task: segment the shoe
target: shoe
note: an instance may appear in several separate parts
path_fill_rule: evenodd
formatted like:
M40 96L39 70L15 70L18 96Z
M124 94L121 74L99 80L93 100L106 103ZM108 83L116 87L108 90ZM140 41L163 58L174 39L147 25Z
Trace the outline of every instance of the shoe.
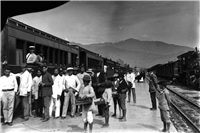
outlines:
M96 114L95 116L102 116L100 114Z
M113 114L112 117L116 117L116 114Z
M70 115L73 119L74 115L73 114Z
M120 119L120 122L125 122L126 120L127 119L124 118Z
M41 122L46 122L51 118L46 118Z
M27 117L22 120L24 121L28 121L30 119Z
M61 119L65 119L67 117L61 117Z
M104 128L109 127L109 124L103 124L102 128Z
M11 126L14 124L12 122L8 122L8 125Z
M150 108L151 111L158 110L155 108Z
M4 125L8 124L8 122L3 122L2 125Z
M166 129L162 129L162 130L159 131L161 132L166 132Z

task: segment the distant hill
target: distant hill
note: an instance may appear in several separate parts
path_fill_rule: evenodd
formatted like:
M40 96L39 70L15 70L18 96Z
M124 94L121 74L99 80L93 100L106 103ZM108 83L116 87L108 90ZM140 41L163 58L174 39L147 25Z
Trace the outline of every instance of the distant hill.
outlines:
M180 46L172 44L168 44L163 42L155 41L142 41L134 39L130 38L132 39L129 39L113 43L109 42L103 43L99 43L87 45L84 45L72 42L69 44L74 45L78 45L89 50L102 55L104 57L110 58L116 61L119 59L123 60L125 64L126 63L130 64L130 66L135 67L135 66L139 67L148 68L156 64L160 64L165 63L169 61L175 60L177 56L183 53L188 51L193 50L192 48L183 46Z

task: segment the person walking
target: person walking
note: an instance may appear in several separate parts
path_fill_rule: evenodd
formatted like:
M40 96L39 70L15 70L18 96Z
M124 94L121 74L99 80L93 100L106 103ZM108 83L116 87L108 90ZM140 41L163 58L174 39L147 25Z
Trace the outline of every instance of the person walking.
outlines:
M91 82L91 77L88 75L84 75L83 80L84 87L82 91L81 91L79 95L81 99L90 98L92 98L92 103L90 104L83 104L82 107L82 117L84 124L84 132L86 133L87 131L87 127L89 123L89 132L92 133L93 125L93 108L94 104L93 100L95 96L95 94L92 86L88 84Z
M24 114L24 121L30 120L29 119L30 111L31 111L30 109L29 98L31 90L32 84L33 86L33 81L32 76L27 69L27 65L22 65L22 72L14 75L20 78L19 90L19 94L18 94L20 98L20 99L17 104L18 105L20 101L22 101Z
M43 121L41 122L45 122L49 120L50 119L49 114L49 110L51 97L53 93L52 90L52 85L54 84L53 81L51 74L47 71L48 69L47 65L44 64L42 67L43 74L42 77L42 82L40 82L41 92L40 90L39 96L41 96L43 101L44 111L44 116L41 120Z
M118 96L120 101L120 107L122 110L123 116L120 118L119 118L121 122L127 121L126 120L126 111L127 113L126 106L126 93L128 90L128 86L126 81L125 80L124 75L125 74L121 73L119 75L119 85L117 89Z
M156 91L158 87L157 84L157 77L153 72L152 70L148 70L149 74L146 78L149 85L150 99L151 97L152 108L149 109L152 111L157 110L156 95Z
M53 95L52 95L50 104L49 113L50 117L52 117L52 113L55 106L55 117L54 117L55 119L59 118L60 114L60 104L61 104L60 100L63 88L62 89L63 85L63 81L62 78L59 74L59 68L55 68L54 71L54 75L52 75L52 80L53 78L54 83L52 87Z
M4 125L9 124L7 125L12 126L13 124L12 122L13 120L14 107L15 97L16 92L17 94L18 88L17 82L15 76L11 76L10 74L10 70L9 66L6 66L4 69L4 76L0 77L0 90L1 96L0 98L3 104L2 105L4 121L3 124Z
M65 86L65 91L64 89L65 95L63 108L62 115L62 117L60 118L64 119L66 118L67 110L68 110L69 100L70 98L71 104L71 109L72 107L71 113L71 117L74 117L75 111L75 96L78 94L81 84L78 78L76 77L78 76L73 75L73 69L72 67L68 67L67 70L68 75L67 76L66 75L64 80L65 84L64 82Z

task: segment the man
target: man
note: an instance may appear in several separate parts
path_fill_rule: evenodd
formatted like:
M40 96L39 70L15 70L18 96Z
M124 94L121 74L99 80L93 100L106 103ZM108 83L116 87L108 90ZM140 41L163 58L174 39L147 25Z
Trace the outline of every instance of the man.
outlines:
M54 82L53 87L52 85L53 93L53 94L51 98L50 109L49 108L50 113L50 117L52 117L52 112L54 107L56 108L55 111L55 117L53 118L57 119L55 118L59 118L60 114L60 100L63 88L63 82L62 78L59 74L59 68L55 68L54 71L54 76L53 74L52 78Z
M42 110L43 112L41 105L42 105L41 102L42 102L41 97L38 97L39 91L39 84L42 80L42 75L41 77L42 73L40 69L37 70L37 75L33 78L33 82L32 93L34 97L35 111L35 117L43 115L42 114Z
M40 66L42 66L44 61L44 54L43 56L44 52L42 49L40 52L41 53L37 55L36 64Z
M34 66L36 61L37 61L37 57L35 53L34 54L35 48L35 46L29 46L30 51L31 52L27 54L26 57L26 63L32 66Z
M78 76L73 75L73 69L72 67L68 67L67 70L68 75L66 76L65 77L64 81L65 87L65 91L64 89L65 95L63 108L62 115L62 119L65 119L66 117L67 112L68 108L69 100L70 99L72 108L71 113L71 117L74 117L75 109L75 96L78 94L81 84L78 78L76 77Z
M119 75L119 85L117 89L118 96L119 98L120 104L119 104L122 111L123 116L120 118L119 118L121 122L127 121L126 120L126 101L125 103L126 99L126 92L128 91L128 87L127 83L124 78L124 74L121 72Z
M30 120L29 119L29 115L31 110L30 109L29 98L31 90L31 88L33 84L32 76L27 69L27 66L23 65L22 68L22 72L14 75L20 78L19 93L19 98L20 98L17 104L18 105L21 100L23 105L24 111L24 121Z
M158 88L157 83L157 77L153 72L152 70L148 70L149 74L150 75L146 77L147 81L149 85L149 88L150 96L152 104L152 108L149 109L153 111L156 110L157 110L156 97L156 89Z
M97 72L94 76L95 79L93 84L95 92L96 97L98 98L102 98L103 92L104 94L105 86L105 81L107 80L106 73L105 74L103 69L102 71L102 67L103 66L99 65L97 67ZM102 105L98 105L98 112L97 116L98 115L102 116L103 114Z
M136 99L135 88L135 81L134 83L135 79L135 75L132 71L132 69L129 69L127 75L126 76L126 80L128 83L129 87L128 90L129 88L128 93L128 103L130 103L131 95L131 90L132 92L133 98L133 102L136 103Z
M73 75L76 75L76 77L79 71L78 67L74 67L73 71Z
M53 80L51 74L47 71L48 69L47 65L43 65L42 69L43 73L42 78L42 82L40 82L41 90L39 94L39 96L41 96L43 100L44 112L44 116L41 120L44 122L48 121L50 119L49 114L49 112L50 100L53 93L52 90Z
M0 97L3 104L2 109L3 107L3 112L4 120L3 125L8 124L10 126L14 125L12 123L14 109L15 93L17 93L18 86L17 83L15 76L11 76L10 73L10 68L7 66L6 65L4 72L4 76L0 77L0 89L1 97Z

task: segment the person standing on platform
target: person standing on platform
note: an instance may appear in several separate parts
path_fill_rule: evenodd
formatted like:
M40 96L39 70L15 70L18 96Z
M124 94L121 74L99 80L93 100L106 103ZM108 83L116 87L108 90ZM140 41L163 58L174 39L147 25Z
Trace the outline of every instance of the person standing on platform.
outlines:
M163 129L160 131L164 132L168 132L169 133L170 127L170 105L171 101L170 97L169 92L166 88L166 82L164 81L160 81L158 82L159 92L157 89L156 94L158 101L159 105L158 108L160 109L160 113L161 119L163 123Z
M128 83L129 87L128 90L129 88L128 93L128 103L130 103L131 96L131 92L132 92L133 100L134 103L136 103L136 99L135 86L135 75L132 70L133 69L129 69L127 75L126 76L126 80Z
M31 109L30 111L29 98L30 94L32 85L33 85L33 81L32 76L28 71L26 67L28 66L22 66L22 72L18 74L16 74L14 75L20 78L19 93L20 100L17 104L18 105L20 101L21 101L22 101L24 110L24 121L25 121L29 120L29 116Z
M157 85L157 77L153 72L152 70L148 70L149 74L146 78L149 85L149 88L150 96L152 104L152 108L149 109L153 111L156 110L157 110L156 95L156 89L158 88Z
M119 80L118 75L119 77L118 73L115 73L113 76L114 78L112 90L112 94L114 105L114 115L113 113L112 117L116 117L117 103L119 107L120 118L121 116L121 111L119 101L120 103L118 96L117 89L119 85Z
M52 85L54 84L53 81L51 74L47 71L48 69L47 65L43 65L42 68L43 73L42 78L42 82L40 82L41 92L40 90L39 96L41 96L43 100L44 112L44 116L41 120L43 121L41 122L45 122L49 120L50 119L49 114L49 110L51 97L53 93L52 90Z
M37 60L37 57L35 53L34 54L35 48L35 46L29 46L30 54L29 52L26 56L26 61L27 65L32 66L30 67L34 67Z
M37 76L34 77L33 80L32 93L34 97L35 111L35 117L41 116L42 114L43 109L41 107L41 102L42 104L41 96L40 99L38 95L39 93L39 84L42 80L42 75L41 77L42 73L40 69L38 69L37 72Z
M93 99L95 96L95 94L92 86L88 84L91 82L91 77L88 75L84 75L83 80L84 86L83 90L79 93L79 95L81 99L88 98L92 98L92 103L90 104L84 104L82 107L82 117L84 124L84 132L86 133L87 131L87 126L89 123L89 132L92 133L93 125L93 112L92 114L94 104Z
M0 91L1 95L0 97L2 102L2 106L4 119L3 125L9 124L7 125L11 126L13 125L12 123L14 110L15 94L16 92L17 94L18 88L17 81L15 77L16 76L11 76L10 73L10 69L7 65L4 69L4 76L0 77Z
M112 89L113 85L111 81L106 81L106 88L102 96L103 100L104 98L105 104L101 105L103 106L103 112L105 119L105 125L104 123L102 127L108 127L109 125L109 107L111 106L112 94Z
M102 71L101 65L98 65L97 68L97 73L94 75L95 81L93 84L95 92L97 98L102 98L103 92L104 94L105 86L105 82L107 79L106 72L105 74L103 69ZM102 116L103 114L102 105L98 105L98 114L96 115Z
M123 116L120 118L119 118L121 122L127 121L126 120L126 111L127 113L126 106L126 93L128 90L128 85L124 78L124 74L122 73L120 73L119 76L119 85L117 89L118 96L120 101L120 107L122 110Z
M54 119L59 118L60 114L60 99L62 92L63 86L63 82L62 78L59 74L59 68L55 68L54 71L54 75L52 75L52 80L53 78L54 83L52 87L53 94L51 98L50 106L49 111L50 117L52 117L52 113L55 106L55 117L53 118L56 118Z
M75 109L76 105L75 104L75 96L78 94L81 84L78 78L76 77L78 76L73 75L73 69L72 67L68 67L67 70L68 75L66 76L65 77L65 88L64 92L65 90L65 95L63 108L62 115L62 119L65 119L66 117L67 112L68 108L69 100L70 98L72 108L71 113L71 117L74 117Z

